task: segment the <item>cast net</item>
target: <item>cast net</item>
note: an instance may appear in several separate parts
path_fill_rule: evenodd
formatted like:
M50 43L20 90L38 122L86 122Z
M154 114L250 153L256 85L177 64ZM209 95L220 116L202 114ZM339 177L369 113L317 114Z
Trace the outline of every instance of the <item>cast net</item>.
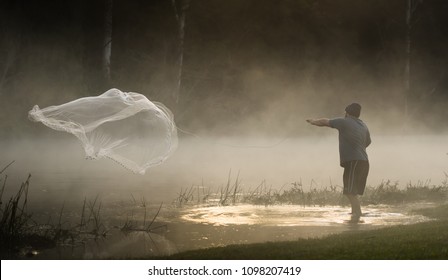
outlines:
M163 104L149 101L146 97L141 94L132 92L123 92L117 89L111 89L99 96L82 98L57 106L50 106L41 110L36 104L29 113L29 118L34 121L39 122L55 130L71 133L79 139L88 159L109 158L135 173L144 174L148 169L165 161L175 150L177 146L177 132L172 113Z

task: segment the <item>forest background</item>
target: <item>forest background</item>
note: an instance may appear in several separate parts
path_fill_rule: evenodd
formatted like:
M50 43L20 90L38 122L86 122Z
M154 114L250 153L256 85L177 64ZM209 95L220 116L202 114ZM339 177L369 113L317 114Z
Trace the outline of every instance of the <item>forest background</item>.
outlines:
M180 127L205 135L246 135L281 136L289 133L298 136L303 135L306 117L339 117L349 102L356 101L363 105L363 116L373 131L386 133L417 132L442 132L447 130L448 105L448 2L443 0L373 0L369 1L347 0L280 0L131 0L60 1L52 0L1 0L0 6L0 138L14 138L40 134L46 131L28 121L27 112L36 104L42 107L61 104L81 97L98 95L113 87L146 95L150 100L162 102L174 112L175 120Z

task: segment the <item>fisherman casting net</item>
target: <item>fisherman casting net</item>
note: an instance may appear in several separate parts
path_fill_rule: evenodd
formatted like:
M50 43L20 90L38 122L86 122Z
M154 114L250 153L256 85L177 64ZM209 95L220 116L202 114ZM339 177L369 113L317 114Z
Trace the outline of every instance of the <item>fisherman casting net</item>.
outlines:
M172 113L163 104L149 101L146 97L138 93L130 92L123 92L117 89L111 89L99 96L82 98L57 106L50 106L41 110L36 104L29 113L29 118L34 121L39 122L55 130L71 133L79 139L88 159L108 158L113 160L135 173L144 174L146 170L163 162L173 153L177 146L177 132Z

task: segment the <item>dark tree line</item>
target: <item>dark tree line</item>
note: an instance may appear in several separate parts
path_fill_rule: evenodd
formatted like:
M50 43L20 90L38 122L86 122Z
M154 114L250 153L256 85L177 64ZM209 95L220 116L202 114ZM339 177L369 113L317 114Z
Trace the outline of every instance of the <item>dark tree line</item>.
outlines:
M320 110L331 104L335 114L348 99L356 99L368 104L372 111L382 111L398 123L407 118L417 117L433 121L446 118L448 51L448 20L445 14L448 7L447 1L439 0L358 1L354 0L283 0L279 1L261 0L126 0L64 1L46 0L24 1L1 0L0 5L0 70L1 126L5 132L11 132L26 123L26 111L34 104L45 106L62 103L79 97L99 94L111 87L144 93L152 100L161 101L175 110L177 121L196 127L212 127L217 123L232 125L246 121L250 124L260 122L274 127L281 122L299 120L302 115L293 113L311 111L309 104Z

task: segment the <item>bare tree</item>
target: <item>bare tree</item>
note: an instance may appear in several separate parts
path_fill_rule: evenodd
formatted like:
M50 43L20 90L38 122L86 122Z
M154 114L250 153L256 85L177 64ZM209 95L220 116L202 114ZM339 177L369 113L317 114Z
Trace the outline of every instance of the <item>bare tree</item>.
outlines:
M4 62L2 63L2 67L0 70L1 71L0 76L0 97L3 93L3 89L6 84L10 81L13 76L11 70L16 60L16 56L19 42L18 39L16 43L16 41L11 41L6 47L5 45L6 50L6 54L4 58Z
M173 100L178 104L182 83L183 61L184 49L185 27L186 19L186 13L190 6L190 0L172 0L172 4L174 9L175 16L178 24L178 38L177 61L177 77L176 86L173 92Z
M19 10L19 6L12 4L11 7L0 7L5 9L0 14L0 96L2 96L4 87L14 78L15 74L13 68L18 58L18 54L21 44L21 33L22 35L21 29L17 23L14 18L18 16Z
M112 43L112 33L113 29L112 25L113 21L113 0L105 0L105 6L104 29L104 40L103 51L102 66L104 77L108 84L111 80L111 65Z
M404 111L405 123L408 117L409 111L409 97L411 89L411 59L412 39L411 34L414 21L413 20L413 16L419 4L423 2L423 0L407 0L406 13L406 60L404 72Z

